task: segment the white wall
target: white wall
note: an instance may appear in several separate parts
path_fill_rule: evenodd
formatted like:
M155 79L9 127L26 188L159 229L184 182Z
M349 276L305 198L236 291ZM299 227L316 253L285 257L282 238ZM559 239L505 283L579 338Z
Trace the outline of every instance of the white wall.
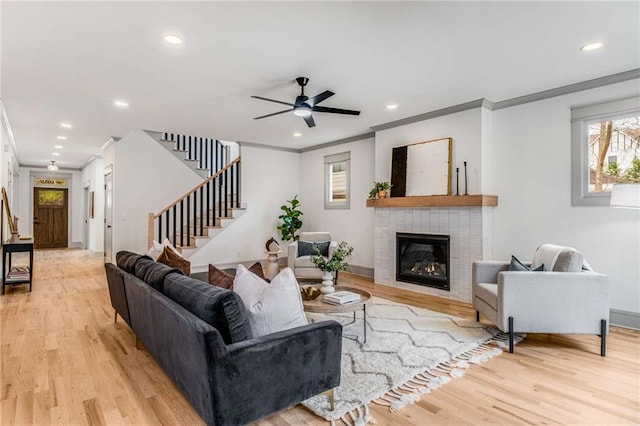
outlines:
M278 217L281 213L280 206L300 192L300 167L299 154L265 148L241 146L241 181L242 189L241 194L242 202L247 207L245 213L226 228L206 245L200 249L190 257L192 271L201 271L206 269L210 263L216 265L226 265L249 261L266 259L265 244L271 236L281 242L282 256L286 256L286 246L280 240L280 233L276 228L279 223Z
M19 200L17 209L13 207L13 213L19 217L18 225L20 234L33 235L33 204L34 182L36 177L59 179L68 179L68 224L69 236L68 243L69 247L82 247L84 238L83 225L82 180L82 173L78 170L69 170L60 168L57 172L50 172L46 168L26 167L19 167L20 178L18 184Z
M89 234L88 247L86 241L83 241L89 250L94 253L102 253L104 250L104 162L103 158L94 157L85 167L82 171L82 178L83 188L88 186L89 192L94 191L94 218L88 218Z
M425 141L449 137L453 137L452 151L451 184L451 193L456 194L456 167L460 167L460 194L464 194L464 169L463 162L467 160L468 182L468 194L475 194L487 191L482 188L481 176L482 154L481 146L482 132L482 107L449 115L376 132L375 137L375 181L390 181L392 148Z
M494 218L494 254L497 259L508 259L512 254L522 259L531 259L536 248L542 243L553 243L575 247L581 251L594 269L609 276L611 308L640 313L640 211L596 206L571 207L571 143L570 108L600 102L629 97L640 93L639 80L627 82L522 105L493 112L493 186L500 200Z
M300 155L300 192L301 210L304 214L302 218L303 222L303 231L329 231L335 241L347 241L354 249L352 258L347 262L354 266L373 268L374 236L373 230L374 218L374 208L366 208L366 199L375 179L373 170L375 146L373 138L358 141L332 147L305 152ZM324 209L325 172L324 167L324 156L350 151L351 196L350 209Z
M145 132L140 130L130 131L126 136L110 145L104 152L105 167L113 164L113 260L117 251L126 250L141 253L147 252L148 214L158 212L201 182L202 178Z

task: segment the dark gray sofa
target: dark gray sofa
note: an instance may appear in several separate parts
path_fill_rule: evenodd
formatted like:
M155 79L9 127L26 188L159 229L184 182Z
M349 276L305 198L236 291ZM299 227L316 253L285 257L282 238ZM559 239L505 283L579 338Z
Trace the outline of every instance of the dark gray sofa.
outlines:
M243 302L234 292L213 286L183 275L178 271L140 255L121 250L116 257L117 265L105 264L111 300L114 308L188 399L208 425L239 425L251 422L338 386L340 381L340 364L342 340L342 326L334 321L320 322L253 339Z

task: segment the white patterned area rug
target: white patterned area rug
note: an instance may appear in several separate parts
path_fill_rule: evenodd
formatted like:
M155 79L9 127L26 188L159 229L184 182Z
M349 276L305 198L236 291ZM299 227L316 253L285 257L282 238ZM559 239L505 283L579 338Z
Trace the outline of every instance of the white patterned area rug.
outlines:
M375 422L368 409L371 403L386 405L393 412L419 400L424 395L457 377L461 377L469 364L479 363L501 353L509 337L496 328L456 317L398 303L373 296L373 303L367 307L367 342L363 344L363 316L360 310L355 323L343 326L343 336L358 337L358 341L343 337L341 385L335 390L335 409L331 412L328 397L324 395L316 396L304 401L303 405L333 424L340 420L348 425L361 425ZM353 320L353 313L330 315L308 314L309 319L315 322L330 318L345 325ZM516 341L523 339L517 336Z

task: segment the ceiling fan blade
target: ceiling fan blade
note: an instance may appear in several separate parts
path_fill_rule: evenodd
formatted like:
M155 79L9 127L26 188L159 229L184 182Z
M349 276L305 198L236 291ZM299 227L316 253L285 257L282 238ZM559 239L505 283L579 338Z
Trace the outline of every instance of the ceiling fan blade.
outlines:
M311 110L316 112L333 113L342 114L353 115L359 115L361 111L350 110L335 108L318 106L314 106Z
M313 118L312 115L308 115L308 116L303 117L304 121L305 121L309 128L314 127L315 127L315 123Z
M294 104L286 102L275 100L258 96L251 96L251 98L253 98L271 102L277 103L290 106L294 106Z
M305 102L312 107L316 105L330 97L336 94L328 90L310 98Z
M253 118L255 119L255 120L269 117L285 113L293 111L293 109L289 109L285 110L269 114Z

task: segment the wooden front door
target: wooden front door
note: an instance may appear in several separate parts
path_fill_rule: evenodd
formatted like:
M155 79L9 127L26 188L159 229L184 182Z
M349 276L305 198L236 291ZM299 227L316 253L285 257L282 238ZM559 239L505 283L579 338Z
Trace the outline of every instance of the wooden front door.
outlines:
M66 248L68 245L68 196L67 189L47 188L34 188L34 248Z

